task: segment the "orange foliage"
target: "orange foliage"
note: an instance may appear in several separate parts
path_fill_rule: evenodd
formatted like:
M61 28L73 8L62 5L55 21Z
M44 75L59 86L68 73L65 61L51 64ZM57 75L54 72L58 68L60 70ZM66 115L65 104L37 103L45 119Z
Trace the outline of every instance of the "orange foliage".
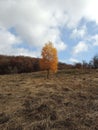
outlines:
M42 50L41 54L42 58L40 61L40 65L41 69L48 70L46 71L52 70L54 72L58 71L57 70L58 60L56 47L55 49L50 41L49 43L45 44L45 45L42 49Z

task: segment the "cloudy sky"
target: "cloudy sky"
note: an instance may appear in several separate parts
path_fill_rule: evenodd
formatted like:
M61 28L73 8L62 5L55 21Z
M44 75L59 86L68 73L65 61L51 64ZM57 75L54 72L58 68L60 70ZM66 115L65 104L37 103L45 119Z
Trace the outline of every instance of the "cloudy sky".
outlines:
M82 60L86 60L87 62L96 54L98 54L98 4L98 0L44 0L0 0L0 54L9 55L22 55L36 57L40 57L41 50L45 43L49 42L47 41L52 41L55 47L57 48L58 52L59 61L62 61L68 63L81 62Z

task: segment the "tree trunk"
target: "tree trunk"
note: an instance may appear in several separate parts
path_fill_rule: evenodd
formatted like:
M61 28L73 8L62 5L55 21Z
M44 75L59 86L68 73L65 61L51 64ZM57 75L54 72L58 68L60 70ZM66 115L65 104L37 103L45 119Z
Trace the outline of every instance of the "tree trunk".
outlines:
M49 69L47 69L47 79L49 79Z

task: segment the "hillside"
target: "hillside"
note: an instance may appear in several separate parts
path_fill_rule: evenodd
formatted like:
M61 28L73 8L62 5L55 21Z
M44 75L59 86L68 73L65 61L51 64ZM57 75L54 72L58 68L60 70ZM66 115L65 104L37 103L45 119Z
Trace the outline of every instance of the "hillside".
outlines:
M91 71L82 72L78 70L61 70L63 71L59 71L56 75L51 75L50 80L46 79L45 74L45 72L41 72L27 73L22 74L2 75L0 77L0 130L98 130L98 75L98 71L91 70Z
M40 58L31 57L23 56L12 56L0 55L0 74L12 74L21 73L25 73L34 72L41 71L40 64L39 65ZM59 70L67 68L72 68L73 66L71 65L59 62L58 64L58 68Z

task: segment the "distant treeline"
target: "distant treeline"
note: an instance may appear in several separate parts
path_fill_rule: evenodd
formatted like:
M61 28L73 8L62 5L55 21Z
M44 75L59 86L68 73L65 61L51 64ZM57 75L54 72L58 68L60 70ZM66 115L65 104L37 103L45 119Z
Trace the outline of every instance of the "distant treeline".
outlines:
M23 73L30 72L39 71L40 70L39 61L40 59L39 58L35 58L20 56L6 56L0 55L0 74L4 74L17 73Z
M5 74L20 73L25 73L32 72L41 71L39 62L40 60L40 58L36 58L21 56L8 56L0 55L0 74ZM97 55L88 63L87 64L84 60L83 63L76 63L73 65L62 63L59 62L58 64L58 68L59 70L63 69L78 68L90 68L97 69L98 67L98 55Z
M41 71L39 62L40 60L40 58L34 58L23 56L10 56L0 55L0 74L5 74L20 73L25 73L32 72ZM59 63L58 68L59 69L64 69L66 65L66 67L71 67L68 65L63 63Z
M86 69L84 68L89 69L98 69L98 54L96 55L87 63L86 61L82 61L82 63L77 63L75 64L75 68L82 68Z

